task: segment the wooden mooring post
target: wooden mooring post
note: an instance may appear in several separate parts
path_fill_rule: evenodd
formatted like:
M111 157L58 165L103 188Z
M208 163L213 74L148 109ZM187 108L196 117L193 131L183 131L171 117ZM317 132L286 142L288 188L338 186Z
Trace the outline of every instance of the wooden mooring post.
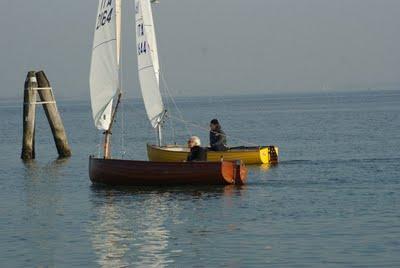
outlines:
M71 156L71 150L67 140L66 133L59 113L56 104L52 89L48 80L44 72L40 71L36 73L33 71L29 71L25 83L24 98L23 121L24 119L23 128L23 143L21 157L22 159L26 160L35 158L35 150L34 146L35 132L35 108L37 104L42 104L51 129L58 153L60 158L69 157ZM36 102L36 91L42 101Z
M69 145L67 139L66 133L59 113L56 104L52 89L51 88L50 83L45 74L43 70L36 73L37 82L39 90L38 91L41 101L51 129L57 149L60 158L67 157L71 157L71 150Z
M25 160L34 159L35 157L35 144L34 140L35 132L35 120L36 98L36 92L35 88L37 88L37 80L34 71L29 71L26 78L24 88L23 118L23 142L22 146L21 159Z

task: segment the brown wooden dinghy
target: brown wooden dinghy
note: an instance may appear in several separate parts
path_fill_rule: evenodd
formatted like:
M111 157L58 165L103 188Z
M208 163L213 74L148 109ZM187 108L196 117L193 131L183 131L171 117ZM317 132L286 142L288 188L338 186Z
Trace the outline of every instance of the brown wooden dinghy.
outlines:
M109 185L155 186L180 185L222 185L235 184L240 185L244 184L247 178L247 169L240 161L200 162L158 162L129 160L109 159L90 157L89 162L89 175L92 182Z
M90 75L90 90L92 114L96 128L104 133L103 151L103 158L90 157L89 164L89 175L92 182L113 185L131 185L144 186L151 185L158 186L187 184L191 185L198 184L204 185L227 184L244 184L247 174L247 169L239 162L234 161L202 162L158 162L111 159L111 134L122 95L121 79L122 67L120 63L121 49L121 6L118 1L108 1L109 4L105 5L103 0L99 0L98 14L109 14L106 23L96 23L94 34ZM147 115L152 127L157 130L158 146L162 147L162 132L163 124L167 117L167 111L164 107L159 86L159 65L157 49L155 39L151 3L156 1L142 0L137 0L135 5L136 35L137 52L138 76ZM116 105L114 102L117 97Z

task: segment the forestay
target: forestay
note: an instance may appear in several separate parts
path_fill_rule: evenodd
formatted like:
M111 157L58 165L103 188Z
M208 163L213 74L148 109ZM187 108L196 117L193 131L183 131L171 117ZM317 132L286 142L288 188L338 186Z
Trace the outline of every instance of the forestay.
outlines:
M91 66L90 71L90 89L92 112L95 125L99 129L108 130L111 120L112 107L113 99L116 95L119 89L119 55L120 51L121 5L121 0L99 0L96 24L93 44Z
M138 68L139 80L142 94L147 114L150 121L153 127L156 127L162 119L164 108L159 88L159 65L157 48L150 0L135 0L136 16L136 42L137 46Z

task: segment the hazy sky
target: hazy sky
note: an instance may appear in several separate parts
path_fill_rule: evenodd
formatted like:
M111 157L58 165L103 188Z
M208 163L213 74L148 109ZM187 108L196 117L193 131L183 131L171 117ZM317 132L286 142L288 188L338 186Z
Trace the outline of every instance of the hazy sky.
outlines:
M161 0L159 5L154 8L154 12L161 67L170 89L177 95L210 95L315 91L361 89L400 89L400 0ZM58 98L89 98L88 84L91 49L98 0L1 0L0 18L1 32L0 50L1 80L0 99L22 96L22 88L27 71L44 69L49 77ZM131 97L139 95L136 68L136 49L134 43L134 21L133 0L123 0L123 47L124 87Z

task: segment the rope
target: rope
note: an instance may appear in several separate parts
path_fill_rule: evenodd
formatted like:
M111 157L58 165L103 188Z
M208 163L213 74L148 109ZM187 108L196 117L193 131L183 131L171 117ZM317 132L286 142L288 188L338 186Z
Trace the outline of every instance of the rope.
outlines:
M175 101L170 91L167 83L165 78L163 74L163 72L159 72L160 75L163 83L165 87L165 90L167 94L167 97L169 97L174 105L176 110L177 110L179 117L176 117L169 113L169 117L183 123L189 136L192 136L192 133L187 125L191 125L200 129L201 129L212 132L212 133L216 133L218 132L210 131L209 129L197 124L191 122L184 119L182 111L180 110ZM254 146L258 146L257 144L250 142L246 141L242 139L231 136L226 135L224 136L233 140L237 140L246 144ZM175 138L175 132L174 134L174 140Z
M170 91L164 76L163 73L160 72L161 76L163 82L167 93L169 97L174 105L176 110L177 110L178 114L180 117L178 121L180 121L184 123L184 128L185 126L187 132L191 137L192 133L188 127L185 120L184 121L183 114L177 105ZM172 115L168 117L174 118L176 117L172 116Z
M121 108L122 112L121 117L121 136L120 140L121 146L120 150L121 158L123 159L126 152L125 143L125 107L123 99L121 97ZM119 78L120 90L121 94L123 93L123 89L124 89L123 83L124 79L123 80L124 75L124 71L123 64L126 61L123 61L124 58L122 54L123 48L123 43L121 39L120 41L120 47L119 49L120 53L119 57L120 61L119 68L119 73L120 77ZM122 36L122 24L120 30Z
M122 128L121 135L121 155L122 159L123 159L126 153L125 142L125 114L124 101L122 101L121 104L122 108L121 123L121 130Z
M121 97L121 111L122 109L121 118L121 136L120 140L121 146L120 151L122 159L123 159L126 152L125 143L125 108L124 101ZM123 68L122 68L121 69L120 74L121 77L120 82L120 89L121 95L123 92ZM121 66L122 67L122 60L121 61Z
M166 106L166 110L172 115L172 113L170 107L170 98L168 98L167 92L164 86L159 88L163 89L162 95L164 96ZM171 129L172 137L173 142L176 143L175 134L175 128L174 121L171 120L170 122L172 123L166 125ZM167 122L168 121L164 120L164 125L166 121ZM169 116L167 115L166 115L167 117ZM160 71L159 74L161 73Z
M32 87L24 90L30 91L28 90L34 90L38 91L43 90L52 90L52 87Z
M99 141L96 147L97 147L97 156L99 159L101 155L101 151L102 137L104 136L100 135L99 136Z
M29 105L36 104L34 105L47 104L54 104L57 102L55 101L40 101L38 102L26 102L22 103L25 105Z
M174 119L183 123L190 137L191 135L192 137L192 132L189 130L188 125L190 125L213 133L217 133L218 132L210 131L209 129L202 126L186 120L184 119L183 114L177 105L169 89L164 76L163 73L160 72L162 80L165 86L166 91L169 97L172 101L180 117L176 117L171 114L168 116L173 119ZM230 136L226 135L224 136L230 139L239 141L249 145L255 146L259 145L236 137Z
M174 119L181 121L185 123L193 126L203 130L209 131L213 133L218 134L218 132L212 131L207 128L189 121L175 117L172 118L176 118ZM257 146L259 145L239 138L224 134L226 135L224 136L230 139L239 141L244 143L245 144L251 145L253 146Z
M176 144L176 135L175 126L175 122L174 120L170 120L168 126L170 127L172 135L172 139L175 144ZM169 114L173 115L172 114L170 107L170 98L167 97L166 99L167 111L169 111ZM167 96L166 93L165 93L165 96ZM166 92L166 90L164 90L165 92ZM167 116L168 118L168 113Z

